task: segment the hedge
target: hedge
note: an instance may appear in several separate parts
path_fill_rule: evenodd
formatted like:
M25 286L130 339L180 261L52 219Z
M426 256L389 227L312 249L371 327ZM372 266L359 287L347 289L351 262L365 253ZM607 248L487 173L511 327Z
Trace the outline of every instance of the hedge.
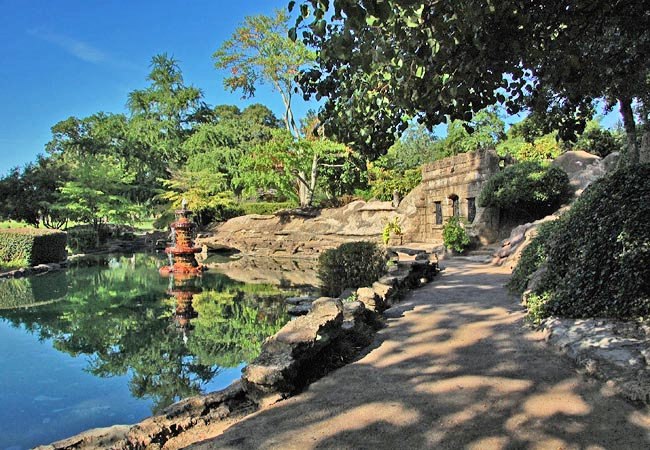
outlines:
M288 209L295 208L297 204L290 202L256 202L252 203L243 203L238 206L242 208L245 215L251 214L271 215L280 210L284 209Z
M547 270L535 292L536 307L540 318L550 315L575 318L600 317L627 319L650 316L650 228L647 221L650 216L650 163L621 169L593 183L573 205L571 209L553 224L549 235L543 238Z
M0 260L6 262L14 260L24 260L30 265L34 265L61 261L66 259L66 242L67 238L66 233L62 231L30 228L12 228L0 230Z
M514 292L522 294L526 289L534 273L546 260L546 249L549 245L556 222L545 222L538 227L537 231L537 235L533 237L526 247L522 250L520 258L516 266L513 271L507 287Z
M328 249L320 255L319 260L318 276L321 281L321 294L328 296L339 296L345 288L355 288L369 286L376 281L386 272L386 254L377 244L370 242L351 242L345 243L334 249Z

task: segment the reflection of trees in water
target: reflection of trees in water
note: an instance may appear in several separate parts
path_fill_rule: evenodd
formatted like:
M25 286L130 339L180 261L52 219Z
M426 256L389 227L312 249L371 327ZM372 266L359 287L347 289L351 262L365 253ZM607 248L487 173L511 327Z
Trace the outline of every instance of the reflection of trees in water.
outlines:
M212 290L194 296L193 305L198 317L192 321L194 328L188 340L188 346L194 354L198 356L204 364L226 367L235 367L243 362L247 362L259 355L262 343L266 337L275 333L287 321L286 308L283 302L271 302L281 293L277 289L267 285L263 285L267 292L247 292L247 286L232 288L220 292Z
M55 274L67 289L66 300L41 306L0 310L0 315L16 326L22 325L42 339L53 338L55 348L74 356L91 355L87 371L100 377L130 374L129 388L135 397L153 399L155 412L178 399L199 393L202 385L214 377L223 368L234 367L257 356L265 337L277 331L287 320L284 303L278 300L283 294L275 287L266 285L252 286L235 282L220 274L205 274L202 280L204 292L194 297L193 306L199 316L192 320L193 330L189 332L187 344L183 341L183 331L174 324L175 299L165 294L166 281L158 276L158 258L137 255L137 260L129 258L114 259L107 264L93 267L79 267ZM30 283L52 282L51 275L31 279Z

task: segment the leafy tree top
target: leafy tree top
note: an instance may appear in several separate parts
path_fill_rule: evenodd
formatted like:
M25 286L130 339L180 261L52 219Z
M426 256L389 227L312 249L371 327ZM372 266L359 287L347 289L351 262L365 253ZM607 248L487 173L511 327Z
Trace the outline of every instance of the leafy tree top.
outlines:
M292 41L288 36L289 15L282 10L276 10L274 16L247 16L241 26L237 28L230 39L225 41L213 55L216 69L229 70L229 75L223 79L224 87L231 91L242 90L244 99L254 96L258 84L269 83L281 94L285 107L284 121L286 128L296 136L300 135L291 108L292 97L297 85L295 80L300 70L312 64L316 56L301 42Z
M304 72L300 83L308 95L328 98L322 113L328 127L335 135L371 156L383 153L398 134L404 131L413 117L430 128L447 120L469 120L478 111L497 102L503 103L511 114L528 108L549 113L565 137L571 137L592 114L592 99L604 97L629 105L631 98L642 98L647 91L648 62L646 56L650 51L650 15L643 3L631 0L603 1L572 0L436 1L371 0L362 2L346 0L329 1L303 0L297 26L307 23L301 34L303 42L318 49L318 67ZM301 29L292 29L290 34L296 38Z

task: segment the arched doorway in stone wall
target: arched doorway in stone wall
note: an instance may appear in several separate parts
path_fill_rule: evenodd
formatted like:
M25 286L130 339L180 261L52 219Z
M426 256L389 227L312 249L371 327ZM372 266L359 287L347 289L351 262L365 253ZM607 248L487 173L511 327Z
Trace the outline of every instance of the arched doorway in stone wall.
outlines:
M450 194L452 195L449 195L448 199L451 203L452 209L452 215L456 217L460 216L460 210L459 199L458 195L454 194Z

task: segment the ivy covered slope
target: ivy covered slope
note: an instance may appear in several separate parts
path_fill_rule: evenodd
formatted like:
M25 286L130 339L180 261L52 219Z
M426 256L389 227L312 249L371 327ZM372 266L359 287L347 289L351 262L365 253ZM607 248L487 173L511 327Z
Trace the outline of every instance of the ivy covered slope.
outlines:
M60 231L26 228L10 229L0 230L0 262L23 261L29 265L33 265L63 261L66 257L66 233Z
M569 181L568 175L560 168L552 167L547 163L532 161L526 161L507 167L490 178L481 192L478 203L480 207L493 207L498 208L505 213L506 217L513 220L535 220L553 212L570 196Z
M538 235L523 255L513 275L512 287L522 291L530 274L545 262L548 268L529 297L528 306L534 318L539 319L553 315L576 318L593 317L629 318L648 317L650 313L650 228L647 223L650 216L650 165L645 164L620 169L591 185L567 213Z

